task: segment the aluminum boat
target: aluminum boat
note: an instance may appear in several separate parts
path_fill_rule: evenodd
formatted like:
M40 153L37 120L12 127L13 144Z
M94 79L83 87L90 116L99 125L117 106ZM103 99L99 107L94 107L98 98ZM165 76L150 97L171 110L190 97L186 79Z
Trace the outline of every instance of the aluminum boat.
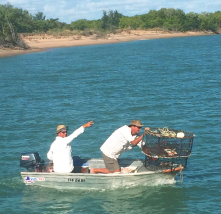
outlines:
M28 170L21 172L21 175L25 184L28 185L34 185L54 188L69 189L112 189L122 187L145 186L153 185L158 182L174 181L175 176L182 170L181 166L174 163L169 165L161 165L161 163L157 163L155 160L153 164L149 159L142 160L140 159L120 159L119 162L122 171L119 173L101 174L103 173L95 174L90 173L90 168L105 168L104 164L103 159L82 159L77 156L73 157L74 163L74 173L59 173L51 172L50 164L46 164L45 162L41 160L37 152L30 153L23 153L21 156L20 166L24 167Z

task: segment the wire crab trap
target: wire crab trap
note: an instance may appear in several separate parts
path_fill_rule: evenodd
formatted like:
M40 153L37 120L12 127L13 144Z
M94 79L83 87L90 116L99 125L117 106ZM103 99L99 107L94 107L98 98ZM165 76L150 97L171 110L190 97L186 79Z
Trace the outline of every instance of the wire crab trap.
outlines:
M176 171L180 171L187 166L187 160L191 153L192 148L193 144L193 139L194 135L192 133L180 130L169 129L166 127L164 128L153 128L145 131L145 145L142 151L146 156L145 161L145 167L150 170L157 171L169 172Z

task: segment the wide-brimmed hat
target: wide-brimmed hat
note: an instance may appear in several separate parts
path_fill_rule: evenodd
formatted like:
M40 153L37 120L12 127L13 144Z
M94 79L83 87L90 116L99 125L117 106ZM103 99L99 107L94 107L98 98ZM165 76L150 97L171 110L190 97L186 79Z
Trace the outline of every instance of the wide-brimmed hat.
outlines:
M69 131L68 130L68 126L63 124L59 125L58 125L55 133L53 134L58 134L59 133L63 130Z
M130 126L129 124L129 128L131 126L143 127L145 125L141 124L141 121L139 120L132 120Z

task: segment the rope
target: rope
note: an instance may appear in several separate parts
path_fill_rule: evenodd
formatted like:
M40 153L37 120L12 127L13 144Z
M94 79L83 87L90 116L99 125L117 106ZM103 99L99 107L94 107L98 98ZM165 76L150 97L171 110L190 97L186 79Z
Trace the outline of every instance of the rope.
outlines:
M149 130L145 130L145 134L147 134L160 137L164 137L175 138L177 136L176 132L169 130L169 128L167 127L163 127L165 128L158 128L159 132L157 130L153 131Z
M174 131L170 131L168 127L165 127L161 129L160 127L159 130L160 131L162 136L164 137L168 137L172 138L176 137L176 133Z

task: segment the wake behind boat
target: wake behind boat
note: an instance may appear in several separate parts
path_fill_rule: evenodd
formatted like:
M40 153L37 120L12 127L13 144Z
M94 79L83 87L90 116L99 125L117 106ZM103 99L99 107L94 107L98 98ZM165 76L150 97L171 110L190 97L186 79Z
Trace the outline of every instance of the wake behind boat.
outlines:
M103 159L83 158L76 156L73 157L74 165L74 173L57 173L53 172L53 167L51 163L47 163L43 160L42 160L37 152L30 152L21 154L20 165L21 167L25 167L27 171L21 173L23 180L26 185L34 185L48 187L67 189L110 189L122 187L143 186L147 186L157 182L157 180L168 180L172 181L179 172L186 168L187 164L187 158L190 156L192 148L194 135L188 132L184 132L179 130L174 130L155 128L150 131L149 130L146 136L145 144L148 148L149 154L145 154L145 158L143 160L139 159L119 159L119 164L121 168L121 173L116 173L104 174L100 173L96 174L90 173L91 169L101 168L105 167Z

